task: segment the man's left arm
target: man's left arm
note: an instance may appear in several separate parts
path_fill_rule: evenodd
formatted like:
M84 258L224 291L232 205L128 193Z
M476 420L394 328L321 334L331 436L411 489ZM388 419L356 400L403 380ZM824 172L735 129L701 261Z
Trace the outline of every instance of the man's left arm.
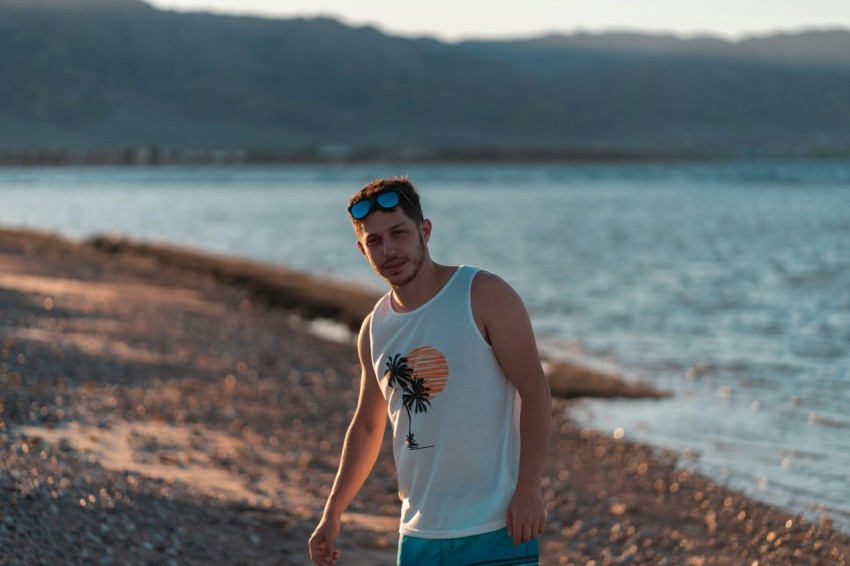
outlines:
M545 527L545 507L542 495L543 469L551 431L551 395L541 364L533 331L528 313L519 295L504 281L491 273L483 272L475 276L472 292L472 304L476 321L485 338L491 345L495 355L506 376L516 388L521 399L520 427L521 449L517 487L507 510L507 526L516 546L540 535Z

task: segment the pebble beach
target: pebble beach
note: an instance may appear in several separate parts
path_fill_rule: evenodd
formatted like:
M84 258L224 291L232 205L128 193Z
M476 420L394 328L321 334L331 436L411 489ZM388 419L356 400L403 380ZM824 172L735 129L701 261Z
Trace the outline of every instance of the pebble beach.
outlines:
M373 292L269 266L187 250L101 238L76 242L45 233L0 230L0 565L51 564L309 564L306 541L319 518L336 471L344 434L357 400L359 369L354 342L343 332L332 338L315 330L317 318L353 330L376 299ZM546 365L554 395L554 426L544 487L549 517L542 548L542 564L685 564L689 565L846 564L850 561L850 538L826 521L814 522L755 501L694 472L680 456L581 427L570 418L571 410L586 397L660 397L666 393L564 363ZM376 468L344 518L340 565L394 565L399 505L390 443L386 441Z

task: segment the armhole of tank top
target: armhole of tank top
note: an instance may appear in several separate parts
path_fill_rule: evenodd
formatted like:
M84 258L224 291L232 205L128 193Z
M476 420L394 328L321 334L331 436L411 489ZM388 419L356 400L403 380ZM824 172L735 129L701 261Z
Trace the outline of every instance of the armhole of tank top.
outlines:
M468 319L473 331L479 339L483 346L492 351L492 346L488 343L486 339L482 334L474 317L472 295L472 289L476 276L485 270L480 269L476 269L474 273L470 276L467 292L467 309Z

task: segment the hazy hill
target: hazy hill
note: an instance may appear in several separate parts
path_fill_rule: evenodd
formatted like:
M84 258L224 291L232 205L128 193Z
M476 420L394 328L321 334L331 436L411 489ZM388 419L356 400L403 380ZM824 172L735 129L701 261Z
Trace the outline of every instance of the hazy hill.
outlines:
M550 149L607 149L670 153L805 153L850 151L850 33L841 30L757 38L735 43L712 38L684 39L623 34L555 36L519 41L443 43L435 40L391 37L370 28L351 28L329 19L274 20L158 11L138 0L0 0L0 149L60 148L89 149L154 145L187 149L230 148L294 151L330 143L385 150L527 148Z
M150 6L141 0L0 0L0 7L5 6L32 9L60 9L67 10L90 9L96 9L100 10L105 9L152 9Z

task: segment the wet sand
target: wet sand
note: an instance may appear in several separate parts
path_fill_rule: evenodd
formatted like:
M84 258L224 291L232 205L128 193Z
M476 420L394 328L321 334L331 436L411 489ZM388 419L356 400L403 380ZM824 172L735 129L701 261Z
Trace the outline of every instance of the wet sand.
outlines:
M306 541L319 516L336 470L343 435L356 403L359 368L351 340L330 341L309 331L311 317L333 318L354 329L375 298L368 290L346 288L279 268L170 248L103 239L81 243L29 232L0 231L0 564L307 564ZM550 380L555 393L554 426L545 489L550 521L543 542L543 564L845 564L850 558L850 539L827 524L815 524L751 500L689 470L675 455L580 428L570 418L570 409L584 396L656 396L664 392L563 364L550 365ZM345 518L341 565L393 565L399 507L389 441L375 469Z

